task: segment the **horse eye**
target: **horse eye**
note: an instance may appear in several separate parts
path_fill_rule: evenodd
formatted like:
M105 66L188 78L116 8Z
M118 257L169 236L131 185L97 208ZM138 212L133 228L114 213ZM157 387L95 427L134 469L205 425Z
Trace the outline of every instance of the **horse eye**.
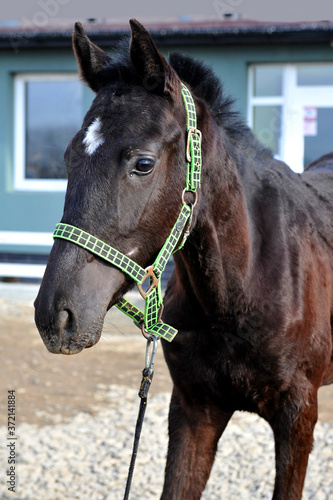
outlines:
M139 175L146 175L152 172L153 168L154 168L155 162L153 159L145 158L141 158L136 162L134 173L138 174Z

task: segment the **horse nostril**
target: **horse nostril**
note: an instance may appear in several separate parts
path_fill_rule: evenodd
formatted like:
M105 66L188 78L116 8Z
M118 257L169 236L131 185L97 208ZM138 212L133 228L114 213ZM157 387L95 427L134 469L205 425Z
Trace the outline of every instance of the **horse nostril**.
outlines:
M69 321L70 313L68 310L64 310L60 312L59 313L58 318L58 322L59 332L61 333L67 328Z

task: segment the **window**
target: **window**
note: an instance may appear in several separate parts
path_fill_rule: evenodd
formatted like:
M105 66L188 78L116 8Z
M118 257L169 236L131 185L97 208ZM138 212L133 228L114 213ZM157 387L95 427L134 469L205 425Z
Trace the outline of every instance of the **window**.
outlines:
M280 157L281 147L281 121L282 105L259 105L253 107L253 114L254 130L259 140L265 147L270 148L277 157Z
M250 99L249 122L257 137L264 146L270 148L276 157L281 157L282 151L281 137L282 135L282 113L284 100L283 96L284 76L284 65L256 65L251 67L250 72Z
M333 65L323 64L311 65L306 65L302 64L297 66L297 85L302 86L313 86L328 85L333 86Z
M72 137L81 127L83 115L83 86L78 80L76 74L58 74L21 74L16 76L14 82L15 104L14 157L14 188L18 190L61 191L66 188L66 173L63 155L69 141Z
M283 70L283 66L279 65L258 65L253 68L254 84L253 92L255 96L259 97L270 96L281 96L282 94Z
M310 163L320 156L332 150L333 138L333 63L300 63L298 64L260 64L251 66L249 73L249 104L248 113L249 123L259 140L267 147L271 149L276 157L286 162L294 171L301 172Z

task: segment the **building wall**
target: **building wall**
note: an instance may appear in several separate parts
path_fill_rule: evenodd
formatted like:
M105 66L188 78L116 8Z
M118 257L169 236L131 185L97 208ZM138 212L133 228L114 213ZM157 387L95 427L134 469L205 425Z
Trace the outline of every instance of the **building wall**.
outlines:
M64 198L64 192L41 192L15 191L13 183L14 127L14 94L13 87L15 74L27 72L54 72L65 71L72 72L77 70L72 51L68 50L57 51L38 51L0 52L0 107L2 111L0 115L0 127L2 131L0 141L0 231L27 231L50 232L61 217ZM0 252L44 253L48 249L43 246L1 245ZM89 108L93 95L90 89L85 89L83 105L86 111Z
M39 72L76 71L76 62L71 50L34 51L24 50L20 51L4 51L0 53L0 128L2 132L0 136L0 232L5 231L27 231L51 233L55 225L61 218L65 192L29 192L15 191L13 184L13 137L14 123L13 112L14 106L13 83L14 75L21 72ZM174 50L179 50L204 61L213 68L224 84L225 90L236 99L236 105L246 120L248 97L248 67L252 63L333 61L333 48L328 45L264 45L254 46L184 46L180 48L172 47L161 51L165 54ZM36 254L46 254L51 247L35 245L2 245L0 247L0 252L8 252ZM87 88L84 92L84 112L89 108L93 95Z

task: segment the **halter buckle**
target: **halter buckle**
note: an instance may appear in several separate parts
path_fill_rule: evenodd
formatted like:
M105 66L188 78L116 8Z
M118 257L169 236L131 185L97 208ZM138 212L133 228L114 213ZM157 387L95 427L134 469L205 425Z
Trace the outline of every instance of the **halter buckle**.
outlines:
M143 298L143 299L147 299L146 298L151 291L158 286L159 280L156 276L153 269L155 267L152 265L150 266L149 266L145 269L146 273L141 283L137 283L137 285L139 292ZM151 279L151 283L148 290L147 291L143 290L143 284L148 277L152 278Z
M189 163L191 163L192 159L190 154L191 138L192 135L197 135L199 136L199 140L200 146L198 147L201 147L202 135L201 131L195 128L190 128L188 131L187 139L186 154L186 158Z

